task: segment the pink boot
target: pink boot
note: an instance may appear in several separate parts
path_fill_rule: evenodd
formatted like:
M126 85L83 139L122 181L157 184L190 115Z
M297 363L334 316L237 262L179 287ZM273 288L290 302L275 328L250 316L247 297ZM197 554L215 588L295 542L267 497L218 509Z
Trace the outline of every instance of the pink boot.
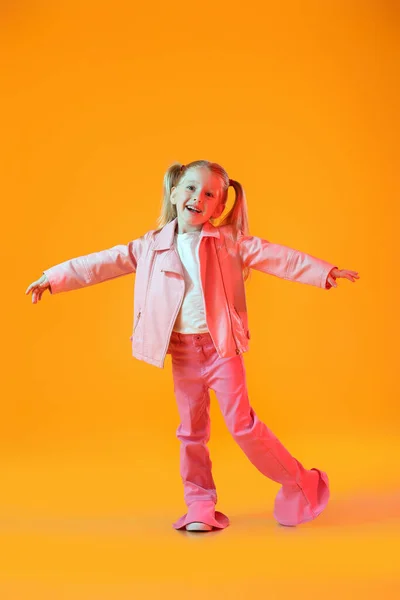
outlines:
M200 522L219 529L226 528L229 524L229 520L227 516L220 512L215 510L215 505L213 501L196 501L191 504L188 509L188 512L172 525L176 529L182 529L191 523L196 523Z
M296 484L289 486L283 485L276 495L274 507L274 517L281 525L290 526L295 526L315 519L326 507L330 496L329 485L329 480L326 473L315 468L305 472L302 483L302 487Z

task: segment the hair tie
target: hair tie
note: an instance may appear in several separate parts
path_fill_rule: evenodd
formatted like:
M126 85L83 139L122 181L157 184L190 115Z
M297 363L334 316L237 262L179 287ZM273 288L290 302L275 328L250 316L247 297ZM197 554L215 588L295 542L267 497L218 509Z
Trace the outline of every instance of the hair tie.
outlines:
M231 179L229 179L229 186L233 186L233 180Z
M186 167L185 166L183 163L180 168L180 171L184 171L182 170Z

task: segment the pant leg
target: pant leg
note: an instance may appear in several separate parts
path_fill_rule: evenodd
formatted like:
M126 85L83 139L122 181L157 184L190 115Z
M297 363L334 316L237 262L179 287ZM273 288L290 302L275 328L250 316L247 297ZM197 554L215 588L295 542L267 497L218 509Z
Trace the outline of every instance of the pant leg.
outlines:
M184 488L184 498L189 511L173 525L177 529L183 528L189 522L200 521L219 528L225 527L229 522L226 516L214 510L217 499L216 487L212 474L212 464L207 444L210 438L210 399L209 390L204 379L204 358L203 345L209 338L203 335L193 336L172 334L170 348L174 386L174 391L180 417L180 424L176 433L180 443L180 473Z
M326 506L329 498L329 482L326 473L314 468L307 470L297 459L292 456L275 435L258 417L250 405L248 395L243 354L231 358L221 359L215 356L209 363L207 378L208 385L215 393L229 431L254 466L267 477L283 485L276 496L274 507L274 516L281 525L296 525L316 518Z
M209 391L202 380L196 377L196 368L193 364L188 366L173 364L174 391L180 417L180 423L175 434L180 442L180 473L184 488L184 498L187 505L196 500L212 500L215 504L217 500L216 486L212 474L212 464L207 444L210 438L210 419L209 415L210 399Z

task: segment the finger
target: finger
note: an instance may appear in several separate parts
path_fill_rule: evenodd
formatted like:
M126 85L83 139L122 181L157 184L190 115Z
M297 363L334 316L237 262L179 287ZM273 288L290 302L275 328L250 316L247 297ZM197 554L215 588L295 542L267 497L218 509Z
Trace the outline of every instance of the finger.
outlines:
M36 281L29 285L29 286L26 291L26 293L32 290L36 289L38 284L37 281Z

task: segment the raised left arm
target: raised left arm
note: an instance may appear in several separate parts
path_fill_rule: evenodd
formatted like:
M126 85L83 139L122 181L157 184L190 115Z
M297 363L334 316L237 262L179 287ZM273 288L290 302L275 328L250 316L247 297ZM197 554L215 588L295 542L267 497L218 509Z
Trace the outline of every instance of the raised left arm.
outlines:
M326 261L284 245L274 243L256 236L246 235L239 233L238 238L239 249L243 265L275 276L284 279L327 289L337 287L336 278L343 277L352 280L359 277L357 271L339 270L337 266Z

